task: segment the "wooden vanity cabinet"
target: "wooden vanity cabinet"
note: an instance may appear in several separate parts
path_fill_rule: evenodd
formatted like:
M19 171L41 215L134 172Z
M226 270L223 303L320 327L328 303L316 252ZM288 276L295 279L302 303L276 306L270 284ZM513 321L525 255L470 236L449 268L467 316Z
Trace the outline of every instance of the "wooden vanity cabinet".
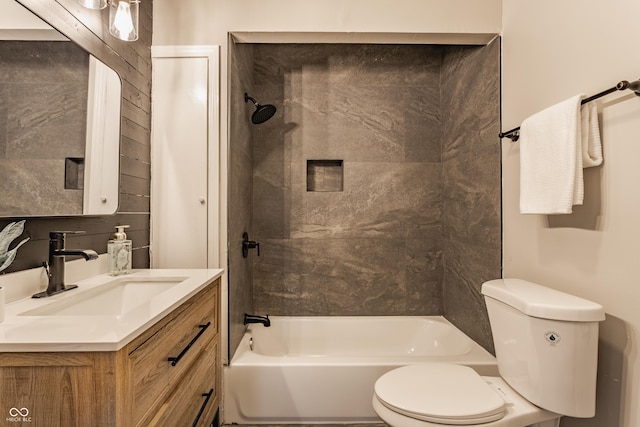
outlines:
M221 371L219 357L220 342L219 325L220 297L219 278L148 329L120 350L115 352L0 353L0 422L14 413L17 419L6 423L28 422L32 426L146 426L210 426L218 409Z

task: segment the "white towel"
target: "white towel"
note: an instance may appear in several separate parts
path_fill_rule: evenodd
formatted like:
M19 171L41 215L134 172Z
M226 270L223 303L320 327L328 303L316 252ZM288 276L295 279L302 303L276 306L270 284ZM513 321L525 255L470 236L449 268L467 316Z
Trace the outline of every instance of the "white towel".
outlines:
M581 106L581 130L582 148L583 168L598 166L603 162L602 148L597 113L597 105L591 102Z
M597 108L595 104L587 103L581 110L581 101L585 95L577 95L529 117L522 123L520 131L520 211L524 214L568 214L572 212L572 205L582 205L584 196L583 167L597 166L603 161L597 116Z

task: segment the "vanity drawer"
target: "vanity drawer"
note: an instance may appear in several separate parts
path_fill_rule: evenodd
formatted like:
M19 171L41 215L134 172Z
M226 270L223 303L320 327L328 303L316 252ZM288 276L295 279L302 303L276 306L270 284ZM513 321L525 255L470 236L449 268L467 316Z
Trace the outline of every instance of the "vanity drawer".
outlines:
M210 426L218 406L218 382L216 376L216 370L218 354L218 340L216 339L208 345L189 371L173 392L159 408L153 419L146 425L153 426L173 427L178 426Z
M135 425L146 425L149 418L154 416L158 404L163 402L199 358L204 350L209 347L218 331L216 307L218 286L210 285L189 300L175 311L163 319L127 347L130 378L130 387L131 411Z

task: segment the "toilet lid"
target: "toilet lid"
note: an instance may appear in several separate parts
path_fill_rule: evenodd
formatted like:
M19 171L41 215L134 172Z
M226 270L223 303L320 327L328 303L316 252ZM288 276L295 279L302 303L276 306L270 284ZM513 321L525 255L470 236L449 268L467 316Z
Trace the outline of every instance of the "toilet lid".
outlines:
M501 419L506 414L506 402L472 369L465 366L449 364L428 363L406 366L390 371L379 378L375 384L375 394L380 401L391 410L413 418L430 422L453 425L464 425L489 422Z

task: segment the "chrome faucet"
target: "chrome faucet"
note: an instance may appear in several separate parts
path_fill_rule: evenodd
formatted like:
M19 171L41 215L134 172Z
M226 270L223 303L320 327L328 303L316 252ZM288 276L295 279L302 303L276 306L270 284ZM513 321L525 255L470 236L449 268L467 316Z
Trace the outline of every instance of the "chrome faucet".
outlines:
M65 286L64 282L65 274L65 256L80 256L84 257L86 261L97 259L99 255L93 250L79 250L81 249L69 250L65 249L65 240L66 234L83 234L85 231L54 231L49 233L49 248L48 263L43 263L48 277L48 285L45 291L34 294L31 298L40 298L53 295L76 288L78 285L73 285Z
M268 315L264 316L255 315L251 315L246 313L244 315L244 325L246 325L252 323L261 323L266 327L270 327L271 323L269 318Z

